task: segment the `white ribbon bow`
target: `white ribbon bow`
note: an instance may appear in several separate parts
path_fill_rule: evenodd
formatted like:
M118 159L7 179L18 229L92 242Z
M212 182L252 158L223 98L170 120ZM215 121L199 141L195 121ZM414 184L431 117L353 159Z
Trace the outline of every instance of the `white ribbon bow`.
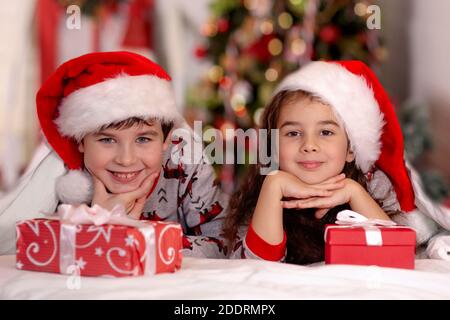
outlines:
M354 211L350 210L342 210L337 215L337 220L335 223L339 225L365 226L395 226L396 224L395 222L390 220L376 219L370 219Z
M380 226L389 227L396 226L395 222L389 220L375 219L370 219L358 213L351 210L342 210L337 215L337 220L335 223L340 226L331 226L326 229L325 234L325 239L326 241L327 230L331 228L346 228L361 227L365 229L366 242L368 246L382 246L383 244L381 230L376 226Z
M81 224L93 224L96 226L107 224L113 224L137 227L143 227L147 225L145 222L133 219L126 214L125 209L122 205L117 205L110 211L96 204L94 206L90 207L85 204L77 206L66 204L62 204L58 206L57 213L61 222L65 224L72 224L76 225Z

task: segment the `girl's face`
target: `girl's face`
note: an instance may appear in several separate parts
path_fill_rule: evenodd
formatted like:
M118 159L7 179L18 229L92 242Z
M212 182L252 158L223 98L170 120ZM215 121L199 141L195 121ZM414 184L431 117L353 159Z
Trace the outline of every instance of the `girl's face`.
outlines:
M282 106L277 125L280 137L279 144L279 153L280 169L295 175L304 182L310 184L320 183L342 172L346 161L350 162L354 160L354 155L349 149L347 137L344 129L335 116L330 106L317 101L312 100L305 98Z
M143 124L134 124L132 127L124 129L107 129L99 132L90 134L84 137L83 141L79 146L79 151L84 153L84 163L87 169L99 179L111 193L126 193L137 189L146 177L155 172L160 172L164 152L168 146L168 138L164 143L163 133L159 121L155 121L151 125Z

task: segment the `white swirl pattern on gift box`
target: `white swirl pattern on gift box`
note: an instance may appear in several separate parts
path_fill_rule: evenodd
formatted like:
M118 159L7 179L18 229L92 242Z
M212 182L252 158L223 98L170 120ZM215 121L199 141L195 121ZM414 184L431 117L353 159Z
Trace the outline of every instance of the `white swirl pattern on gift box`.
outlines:
M172 225L169 225L165 227L164 228L161 232L158 239L158 252L160 257L164 264L169 265L175 260L176 254L175 256L176 251L175 251L174 247L169 247L167 250L167 254L169 258L170 259L166 260L163 252L162 251L162 238L165 232L170 229L175 228L179 230L176 226Z
M106 255L107 257L107 261L110 267L117 272L121 274L132 275L138 275L139 271L139 270L138 266L136 266L131 270L125 270L120 268L116 265L111 257L111 254L116 251L118 251L118 255L123 258L126 254L126 250L122 248L118 247L113 247L109 249L108 250Z
M49 259L43 262L41 262L33 258L32 254L38 254L40 250L40 246L37 242L33 242L28 245L26 249L26 256L28 260L32 263L37 266L45 266L49 264L55 257L57 252L57 248L56 237L55 233L51 226L49 221L45 221L44 224L50 232L53 243L53 251ZM39 221L23 221L33 232L38 238L39 236L40 226ZM32 253L29 252L32 251Z
M79 244L76 244L76 248L86 248L90 246L97 241L100 236L103 235L104 239L105 239L106 243L109 243L111 238L112 225L106 225L107 229L106 231L104 226L95 226L91 225L87 228L86 232L90 233L95 232L97 231L96 235L88 243L83 245Z
M156 273L156 258L154 250L153 251L155 240L155 229L153 225L141 222L141 227L138 228L144 238L145 244L144 253L140 259L141 264L145 258L144 273L153 272L151 273ZM127 251L122 248L118 247L113 247L107 250L107 261L110 267L117 272L121 274L130 275L139 275L139 266L135 266L133 270L125 270L118 267L111 256L114 251L118 251L118 256L124 257ZM140 245L138 240L134 240L138 247Z

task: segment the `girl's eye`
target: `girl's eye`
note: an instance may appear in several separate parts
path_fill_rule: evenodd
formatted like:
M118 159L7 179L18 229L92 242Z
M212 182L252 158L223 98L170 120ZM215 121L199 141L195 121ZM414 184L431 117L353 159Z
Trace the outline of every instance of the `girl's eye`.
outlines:
M151 141L151 139L146 137L139 137L135 140L139 143L146 143Z
M286 135L289 137L296 137L301 135L301 133L297 131L289 131Z
M334 134L332 131L326 130L322 130L321 133L321 135L326 136L330 136Z
M112 138L102 138L97 141L99 141L106 144L110 144L114 142L114 139Z

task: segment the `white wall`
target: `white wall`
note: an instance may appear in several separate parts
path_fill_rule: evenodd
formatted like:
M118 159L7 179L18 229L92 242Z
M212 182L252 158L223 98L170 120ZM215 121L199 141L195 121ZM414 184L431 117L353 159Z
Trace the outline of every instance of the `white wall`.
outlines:
M381 8L382 36L386 42L388 53L388 59L381 67L381 80L391 96L397 104L408 100L427 107L430 118L431 132L434 146L426 161L430 167L439 170L445 177L450 185L450 51L450 0L381 0L377 2Z
M431 99L437 96L446 99L450 102L450 1L446 0L431 0L429 1L417 0L410 1L412 5L410 34L411 66L411 77L410 89L412 96L418 99ZM443 107L450 108L450 104Z
M432 0L428 1L412 0L412 6L410 32L410 42L411 72L410 92L415 101L423 101L429 107L430 123L432 130L434 146L433 152L429 156L429 163L444 174L450 184L450 65L450 0Z

